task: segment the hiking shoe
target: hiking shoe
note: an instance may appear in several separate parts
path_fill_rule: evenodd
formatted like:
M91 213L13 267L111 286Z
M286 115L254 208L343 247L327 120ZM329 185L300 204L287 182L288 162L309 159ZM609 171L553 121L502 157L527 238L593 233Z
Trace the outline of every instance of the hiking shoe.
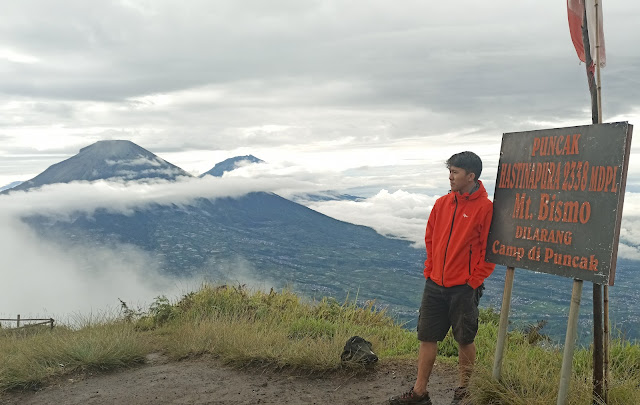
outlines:
M455 389L453 399L450 405L461 405L465 403L465 398L466 400L469 396L468 391L466 387L459 387Z
M422 395L419 395L414 392L412 387L409 391L398 396L391 397L389 400L389 405L404 405L402 404L411 405L432 405L428 392Z

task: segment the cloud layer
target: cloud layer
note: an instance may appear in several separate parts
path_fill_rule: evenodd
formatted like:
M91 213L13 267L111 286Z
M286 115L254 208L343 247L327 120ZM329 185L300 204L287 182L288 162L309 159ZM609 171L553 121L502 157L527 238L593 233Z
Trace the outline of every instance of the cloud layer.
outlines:
M106 246L94 246L89 244L71 245L42 238L21 222L6 215L1 215L0 220L2 227L0 234L0 256L3 262L3 289L0 318L14 318L19 313L22 318L37 317L52 317L59 322L72 323L93 317L114 316L118 314L120 298L133 308L148 305L154 297L164 293L176 294L189 287L189 280L179 282L162 276L154 259L147 253L128 245Z

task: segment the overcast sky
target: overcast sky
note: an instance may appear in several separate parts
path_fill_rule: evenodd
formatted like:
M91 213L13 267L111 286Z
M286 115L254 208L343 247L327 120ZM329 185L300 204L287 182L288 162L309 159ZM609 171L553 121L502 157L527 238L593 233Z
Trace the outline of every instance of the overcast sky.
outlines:
M256 188L288 195L332 189L366 197L366 201L315 203L311 207L341 219L373 226L381 233L400 235L419 244L431 203L449 188L443 161L454 152L475 150L485 161L483 177L492 196L502 134L508 132L591 124L590 103L584 64L580 64L570 39L565 1L502 0L445 2L366 0L219 0L197 1L132 0L110 1L62 0L23 0L4 3L0 15L0 185L28 179L100 139L128 139L191 173L200 174L227 157L252 154L268 162L259 169L247 167L235 175L245 182L226 189L229 194ZM625 121L640 124L640 34L635 28L640 17L640 1L603 1L607 65L602 71L603 122ZM639 258L640 231L633 231L640 222L640 178L640 143L632 145L620 255ZM122 209L147 201L123 185L106 195L80 187L48 190L70 204L59 211L75 208L82 195L101 196ZM193 180L180 187L187 197L199 188ZM44 203L22 202L45 209L52 200L42 196ZM141 252L132 252L138 262L145 263ZM18 258L20 249L3 251ZM136 202L114 203L118 197ZM8 213L2 221L15 223ZM26 230L22 240L33 241ZM153 189L162 194L163 184Z
M272 163L285 162L317 170L367 167L373 173L387 173L374 168L406 166L423 175L434 156L442 161L441 147L479 150L489 166L496 166L502 132L590 124L589 99L584 65L579 63L570 38L565 1L470 1L444 2L365 0L359 1L301 0L197 1L129 0L90 2L82 0L25 0L4 3L0 22L0 184L31 178L56 162L77 153L80 148L102 139L129 139L190 172L201 173L227 157L250 153ZM608 64L602 76L604 121L640 121L640 34L634 28L640 15L640 3L630 0L604 1L604 24Z

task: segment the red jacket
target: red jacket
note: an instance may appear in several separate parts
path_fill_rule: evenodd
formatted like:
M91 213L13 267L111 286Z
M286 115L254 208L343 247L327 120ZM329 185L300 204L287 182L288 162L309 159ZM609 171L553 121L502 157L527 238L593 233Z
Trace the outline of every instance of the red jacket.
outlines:
M496 265L485 261L485 254L489 230L492 217L492 203L488 198L486 190L480 180L479 187L473 194L453 192L439 198L434 205L429 217L425 237L427 256L425 263L424 274L426 278L431 278L436 284L446 287L467 284L474 288L478 288L493 271Z

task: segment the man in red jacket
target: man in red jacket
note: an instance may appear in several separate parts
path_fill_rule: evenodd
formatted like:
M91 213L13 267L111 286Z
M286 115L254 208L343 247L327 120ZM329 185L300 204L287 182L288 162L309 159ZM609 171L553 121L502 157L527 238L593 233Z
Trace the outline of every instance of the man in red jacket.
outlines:
M492 215L492 204L482 183L479 179L482 169L482 161L475 153L467 151L452 155L446 162L449 173L451 191L437 200L432 209L428 220L425 238L427 254L424 270L426 282L423 294L418 323L418 338L420 342L417 379L414 385L408 392L390 399L389 404L408 404L431 405L427 387L429 379L437 354L437 342L443 340L450 328L458 344L459 364L459 386L455 391L452 405L459 404L468 396L467 385L475 363L476 351L474 341L478 328L478 303L484 288L484 280L493 272L495 265L485 261L485 254Z

